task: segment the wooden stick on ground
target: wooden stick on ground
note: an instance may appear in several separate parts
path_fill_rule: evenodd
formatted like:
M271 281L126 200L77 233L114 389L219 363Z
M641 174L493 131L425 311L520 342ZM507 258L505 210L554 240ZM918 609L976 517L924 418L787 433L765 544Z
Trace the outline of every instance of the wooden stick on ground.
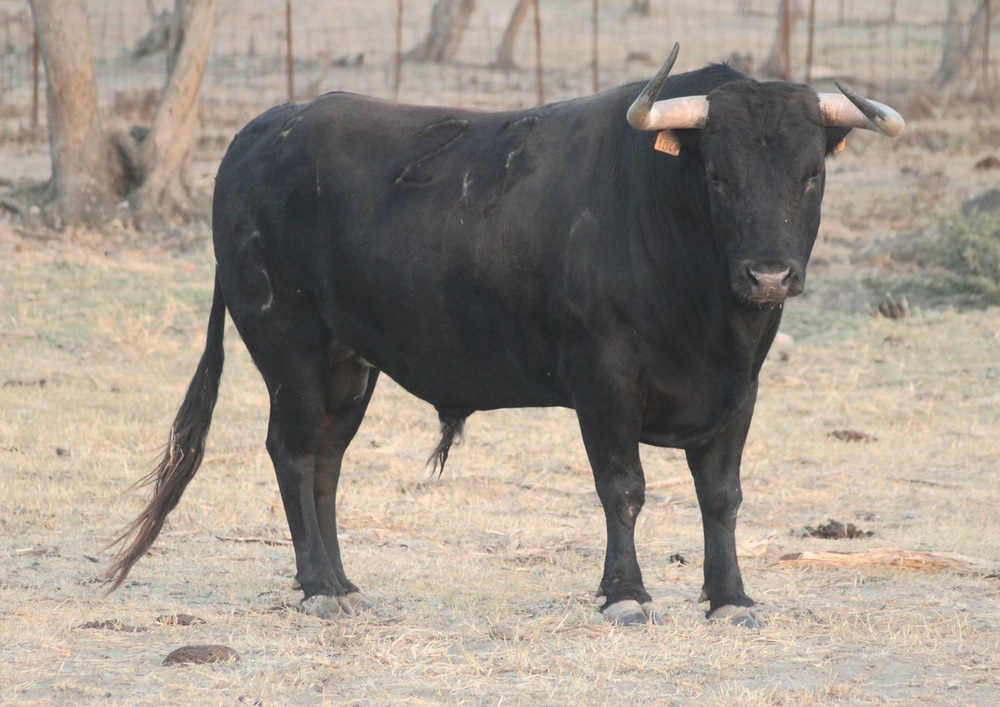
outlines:
M862 551L807 551L784 555L776 563L776 567L807 566L854 568L874 567L881 566L930 571L950 571L965 574L980 574L995 575L1000 573L1000 561L978 558L949 552L933 551L920 551L886 547Z

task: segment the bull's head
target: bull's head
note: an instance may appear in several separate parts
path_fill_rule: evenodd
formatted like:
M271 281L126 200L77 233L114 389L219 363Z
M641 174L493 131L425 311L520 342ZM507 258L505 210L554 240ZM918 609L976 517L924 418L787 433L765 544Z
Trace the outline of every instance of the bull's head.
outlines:
M806 265L818 231L825 176L825 157L837 149L850 128L872 129L892 138L905 127L902 117L890 107L866 99L838 83L841 94L817 93L802 85L779 82L735 81L723 84L707 95L655 100L679 52L676 44L671 55L628 110L627 119L635 129L658 131L656 149L678 157L683 147L676 130L700 129L698 142L684 143L696 147L707 186L713 227L727 244L732 289L741 300L761 304L777 304L803 291Z

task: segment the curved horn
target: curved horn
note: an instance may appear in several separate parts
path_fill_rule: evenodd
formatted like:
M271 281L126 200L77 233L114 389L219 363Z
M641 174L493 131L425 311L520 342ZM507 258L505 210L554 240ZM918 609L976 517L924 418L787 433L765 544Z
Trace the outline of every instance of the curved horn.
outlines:
M693 96L655 101L676 60L680 46L676 42L670 54L655 76L647 85L629 108L626 116L629 123L635 129L645 131L704 127L708 109L708 103L704 96Z
M638 130L651 130L656 128L647 126L654 103L665 81L671 70L679 52L679 43L675 43L670 54L657 73L635 100L628 110L627 117L628 123Z
M888 137L895 137L901 133L905 126L905 122L901 115L889 106L865 98L837 81L836 85L843 95L831 93L822 93L818 94L823 124L827 126L836 126L866 129L876 131Z
M663 130L693 128L704 128L707 120L709 105L707 98L703 95L697 96L686 96L656 101L643 115L642 122L634 121L631 108L627 116L630 124L638 130Z

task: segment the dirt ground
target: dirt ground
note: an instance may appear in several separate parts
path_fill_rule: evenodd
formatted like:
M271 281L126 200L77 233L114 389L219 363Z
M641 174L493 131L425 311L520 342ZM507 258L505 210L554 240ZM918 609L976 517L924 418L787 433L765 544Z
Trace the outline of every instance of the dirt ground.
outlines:
M348 574L378 606L366 615L326 622L300 613L287 528L264 444L268 400L262 383L231 325L227 333L227 362L206 460L155 546L120 591L107 597L99 579L111 554L104 548L144 505L145 493L127 489L152 466L201 352L211 293L213 258L205 226L193 226L157 243L123 228L61 235L0 221L0 702L6 704L600 704L604 703L758 705L861 704L997 704L1000 696L1000 308L953 310L907 292L911 314L899 320L872 315L896 276L910 267L891 254L969 198L997 186L998 171L975 170L975 162L997 150L1000 119L919 119L894 143L869 134L851 136L847 151L830 163L823 222L804 295L788 305L782 329L792 338L777 345L762 373L761 394L743 465L744 495L738 534L744 578L768 625L760 631L709 623L699 602L703 553L697 502L681 451L643 449L649 491L636 540L647 585L666 617L666 626L623 629L604 624L595 596L604 550L603 519L572 413L562 410L514 410L475 414L443 477L430 479L424 463L438 436L434 410L384 380L349 454L339 496L342 542ZM849 568L780 562L789 553L878 549L951 552L979 560L974 568L911 567L873 562ZM0 144L0 172L46 171L44 144ZM222 644L238 652L239 661L163 666L170 651L191 644ZM820 539L805 532L832 519L864 531L855 539ZM197 168L207 176L215 167L211 155Z

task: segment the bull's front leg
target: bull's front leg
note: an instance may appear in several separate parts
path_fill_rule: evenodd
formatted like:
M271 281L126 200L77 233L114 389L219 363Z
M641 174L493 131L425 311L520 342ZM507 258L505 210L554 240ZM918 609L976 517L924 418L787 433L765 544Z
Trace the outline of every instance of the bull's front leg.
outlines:
M742 500L740 480L740 463L752 415L752 403L750 408L739 413L722 434L703 444L686 450L688 464L693 476L703 524L705 550L703 598L709 601L708 619L728 619L735 624L753 628L762 626L762 622L750 608L754 603L745 592L736 552L735 531L738 510Z
M609 407L599 406L599 410L577 409L582 435L594 475L596 489L604 510L607 529L607 543L603 575L599 592L607 600L600 611L612 623L630 625L663 622L644 586L636 555L634 532L637 519L645 498L645 483L638 450L639 420L637 414L614 414Z

